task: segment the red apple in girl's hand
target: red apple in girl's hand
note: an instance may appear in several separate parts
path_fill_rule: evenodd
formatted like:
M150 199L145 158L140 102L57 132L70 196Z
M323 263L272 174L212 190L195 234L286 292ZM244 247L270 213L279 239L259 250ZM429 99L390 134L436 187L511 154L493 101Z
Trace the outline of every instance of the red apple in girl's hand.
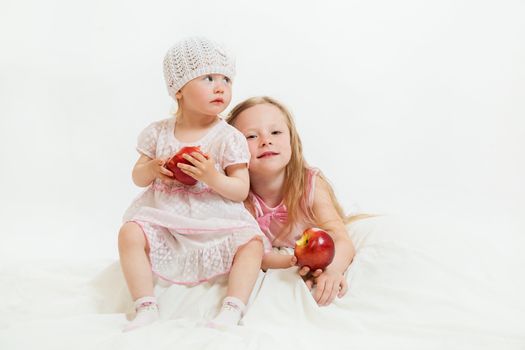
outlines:
M184 173L177 165L179 163L194 165L187 160L182 156L185 154L191 155L192 152L196 152L202 154L205 158L209 157L201 151L199 146L188 146L182 148L173 156L165 163L164 167L171 171L174 175L174 179L184 184L192 186L196 184L197 180L190 176Z
M324 230L317 228L309 228L304 231L300 239L295 242L294 254L297 259L297 264L301 267L308 266L312 272L318 269L325 269L333 260L335 253L335 249L334 242L330 235Z

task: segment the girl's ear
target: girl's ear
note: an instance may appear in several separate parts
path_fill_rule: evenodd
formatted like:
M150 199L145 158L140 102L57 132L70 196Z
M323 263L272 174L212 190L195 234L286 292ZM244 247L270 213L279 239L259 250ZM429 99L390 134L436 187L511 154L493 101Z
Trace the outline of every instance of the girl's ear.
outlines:
M181 95L180 89L175 95L175 96L177 99L181 99L182 97L182 93Z

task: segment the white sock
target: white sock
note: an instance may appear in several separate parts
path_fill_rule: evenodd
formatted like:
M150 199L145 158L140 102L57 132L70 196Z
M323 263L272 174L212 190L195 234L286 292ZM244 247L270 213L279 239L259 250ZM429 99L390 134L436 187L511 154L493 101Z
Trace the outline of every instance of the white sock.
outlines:
M223 301L222 307L219 313L208 325L212 327L229 326L239 325L238 324L243 315L246 306L240 299L233 297L226 297Z
M159 319L159 314L157 302L155 297L150 296L146 296L138 299L134 303L136 312L136 316L131 322L127 324L123 330L125 332L130 331L150 324Z

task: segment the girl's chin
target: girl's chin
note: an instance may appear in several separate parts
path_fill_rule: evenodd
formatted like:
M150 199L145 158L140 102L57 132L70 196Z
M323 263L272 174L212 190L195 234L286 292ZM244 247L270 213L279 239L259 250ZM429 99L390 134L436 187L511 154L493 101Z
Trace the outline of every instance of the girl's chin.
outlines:
M259 166L253 167L255 166L250 165L249 172L250 170L250 176L261 177L265 177L278 175L285 171L285 166L281 166L277 164L267 164L263 166Z

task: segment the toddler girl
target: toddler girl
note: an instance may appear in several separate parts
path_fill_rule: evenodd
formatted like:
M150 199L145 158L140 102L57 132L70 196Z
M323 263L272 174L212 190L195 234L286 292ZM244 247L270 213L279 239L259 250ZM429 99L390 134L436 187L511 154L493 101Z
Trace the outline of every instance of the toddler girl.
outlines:
M247 197L249 189L248 164L250 157L245 136L219 117L231 101L231 85L235 70L233 58L215 42L202 38L189 38L178 43L169 50L164 59L164 75L170 96L177 101L179 108L175 117L152 123L139 134L137 148L139 156L132 173L134 183L147 189L135 199L124 215L124 223L119 233L119 250L121 266L136 309L136 318L125 327L125 331L152 323L159 317L157 304L153 291L153 275L172 283L194 285L228 273L228 287L221 311L210 325L236 325L240 320L258 275L263 253L263 235L254 219L241 203ZM198 146L207 157L195 152L183 157L192 164L177 163L183 173L199 181L192 187L172 179L173 173L164 167L166 160L184 146Z

